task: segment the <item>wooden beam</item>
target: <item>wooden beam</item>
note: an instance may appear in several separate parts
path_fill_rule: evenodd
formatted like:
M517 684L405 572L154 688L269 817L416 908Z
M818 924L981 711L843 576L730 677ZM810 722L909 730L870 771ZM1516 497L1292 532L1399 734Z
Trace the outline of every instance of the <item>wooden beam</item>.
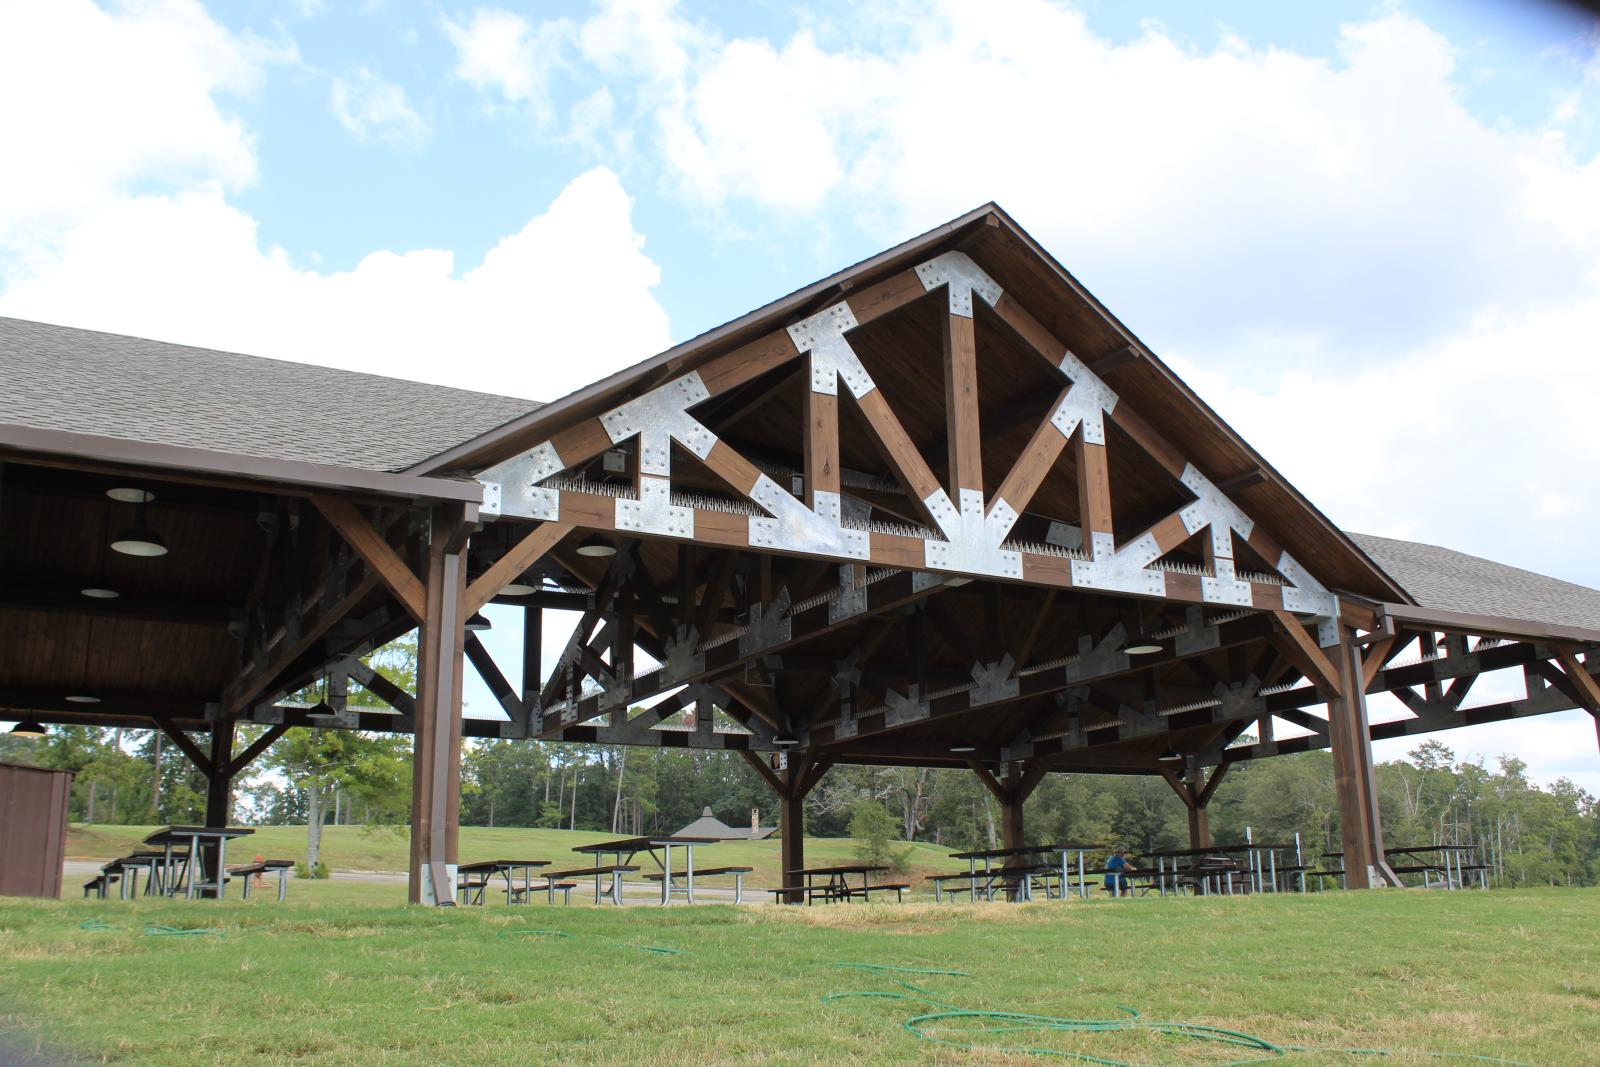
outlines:
M836 393L818 393L808 384L804 392L805 437L803 444L803 453L805 500L807 507L816 510L816 493L821 492L839 493L840 489L838 399Z
M1077 460L1080 518L1085 550L1091 548L1091 535L1097 533L1109 535L1113 534L1113 524L1107 453L1105 445L1086 442L1081 426L1074 437Z
M379 576L369 572L342 597L309 622L302 623L298 637L282 642L245 668L224 698L223 714L235 714L245 709L285 671L336 626L380 584Z
M857 408L873 432L873 441L920 515L931 524L933 519L926 506L925 501L943 487L885 400L881 389L875 388L856 400Z
M1593 714L1600 715L1600 684L1577 658L1575 653L1569 648L1558 646L1555 650L1555 655L1571 681L1576 692L1576 698L1580 705Z
M1215 766L1196 799L1197 806L1203 808L1207 806L1217 787L1221 782L1231 764L1225 761Z
M395 551L353 504L343 498L319 494L312 497L314 504L350 547L368 564L414 619L421 623L426 609L423 585L411 568Z
M1365 647L1362 660L1362 685L1363 691L1370 689L1378 673L1393 653L1398 639L1398 635L1381 638Z
M164 719L155 718L151 719L162 731L184 754L197 769L209 776L212 770L211 758L199 748L184 732L173 727Z
M943 335L947 426L948 430L949 494L959 507L960 491L967 490L983 494L982 446L975 345L975 325L972 316L948 314Z
M1031 438L994 495L994 501L1003 500L1019 515L1027 508L1038 488L1049 474L1068 443L1050 417L1071 390L1070 384L1060 394L1045 416L1036 427Z
M288 724L280 723L272 726L230 762L226 775L231 779L243 771L290 728Z
M530 566L540 559L572 529L570 525L548 521L536 527L467 587L462 607L463 619L478 612Z
M1274 609L1271 614L1277 619L1282 640L1274 639L1274 643L1290 659L1316 684L1333 694L1342 693L1339 672L1332 662L1292 614L1280 609Z
M1000 803L1005 804L1010 801L1010 792L978 759L970 759L969 764L981 783Z

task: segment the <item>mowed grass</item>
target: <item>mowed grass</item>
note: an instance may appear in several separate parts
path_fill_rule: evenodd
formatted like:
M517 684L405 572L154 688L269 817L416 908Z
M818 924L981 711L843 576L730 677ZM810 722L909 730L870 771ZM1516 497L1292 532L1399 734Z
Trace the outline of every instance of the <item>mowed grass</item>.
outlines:
M571 851L576 846L617 839L620 835L599 832L520 828L461 827L459 843L460 862L494 859L547 859L560 870L590 865L592 857ZM405 872L410 838L403 830L329 825L323 831L322 859L333 871ZM747 887L757 888L781 885L780 841L776 837L763 841L728 841L696 849L697 866L751 866L755 870L745 878ZM105 862L144 847L139 843L158 827L73 824L68 831L67 858ZM229 864L244 863L257 853L268 858L304 859L307 834L304 825L259 827L253 835L228 845ZM966 870L966 862L949 859L949 849L922 842L896 847L912 849L910 877L916 882L927 874ZM807 865L815 866L855 861L855 844L851 839L807 838L805 852ZM655 869L647 858L642 858L642 871Z
M759 1063L1030 1063L1039 1057L991 1050L996 1045L1045 1047L1146 1064L1212 1064L1264 1057L1286 1064L1448 1063L1421 1053L1464 1053L1542 1065L1595 1064L1600 1037L1600 891L1419 892L982 905L884 904L794 908L541 906L432 909L359 903L350 893L388 891L388 886L318 886L290 902L0 901L0 1045L99 1062L154 1064ZM1324 1051L1277 1054L1151 1033L1067 1034L1025 1028L966 1037L991 1049L977 1053L922 1041L901 1024L930 1005L884 997L822 1001L828 991L903 991L890 975L839 968L840 962L965 970L971 977L904 975L942 1004L1054 1016L1114 1019L1127 1004L1145 1016L1244 1031L1278 1045L1405 1051L1381 1060ZM221 936L147 936L142 928L153 923L219 929Z

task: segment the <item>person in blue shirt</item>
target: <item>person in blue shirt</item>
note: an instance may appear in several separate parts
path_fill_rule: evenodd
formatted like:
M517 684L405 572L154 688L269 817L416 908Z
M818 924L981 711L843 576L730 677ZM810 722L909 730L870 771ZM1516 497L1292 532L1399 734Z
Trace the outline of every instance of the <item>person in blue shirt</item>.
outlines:
M1131 872L1137 869L1127 858L1128 850L1119 846L1105 864L1106 873L1104 881L1105 887L1113 896L1126 895L1131 889L1131 879L1127 877L1125 872Z

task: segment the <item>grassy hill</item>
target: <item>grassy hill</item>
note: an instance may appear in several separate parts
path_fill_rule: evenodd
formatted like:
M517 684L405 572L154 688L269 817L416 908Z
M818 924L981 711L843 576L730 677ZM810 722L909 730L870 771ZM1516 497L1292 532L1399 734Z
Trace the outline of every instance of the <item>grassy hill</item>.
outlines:
M459 853L462 862L492 859L547 859L561 866L581 866L587 861L583 855L571 852L572 847L617 838L610 833L524 828L461 827ZM322 857L331 869L338 871L405 872L410 838L405 829L329 826L323 832ZM780 840L773 838L761 842L731 841L697 850L697 862L703 866L752 866L754 870L745 883L752 887L779 886ZM155 827L74 824L69 831L66 856L71 859L106 861L134 850ZM259 827L251 838L230 845L229 856L244 860L257 853L269 858L305 858L306 828L302 826ZM949 859L949 849L926 843L913 843L910 863L912 878L966 869L964 862ZM851 839L807 838L805 851L808 866L854 861L854 843Z

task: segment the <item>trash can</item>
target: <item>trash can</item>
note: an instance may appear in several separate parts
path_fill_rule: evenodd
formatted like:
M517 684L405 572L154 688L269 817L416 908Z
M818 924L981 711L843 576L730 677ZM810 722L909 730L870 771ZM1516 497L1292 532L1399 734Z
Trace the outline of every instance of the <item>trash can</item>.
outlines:
M12 763L0 763L0 895L59 898L63 874L72 772Z

